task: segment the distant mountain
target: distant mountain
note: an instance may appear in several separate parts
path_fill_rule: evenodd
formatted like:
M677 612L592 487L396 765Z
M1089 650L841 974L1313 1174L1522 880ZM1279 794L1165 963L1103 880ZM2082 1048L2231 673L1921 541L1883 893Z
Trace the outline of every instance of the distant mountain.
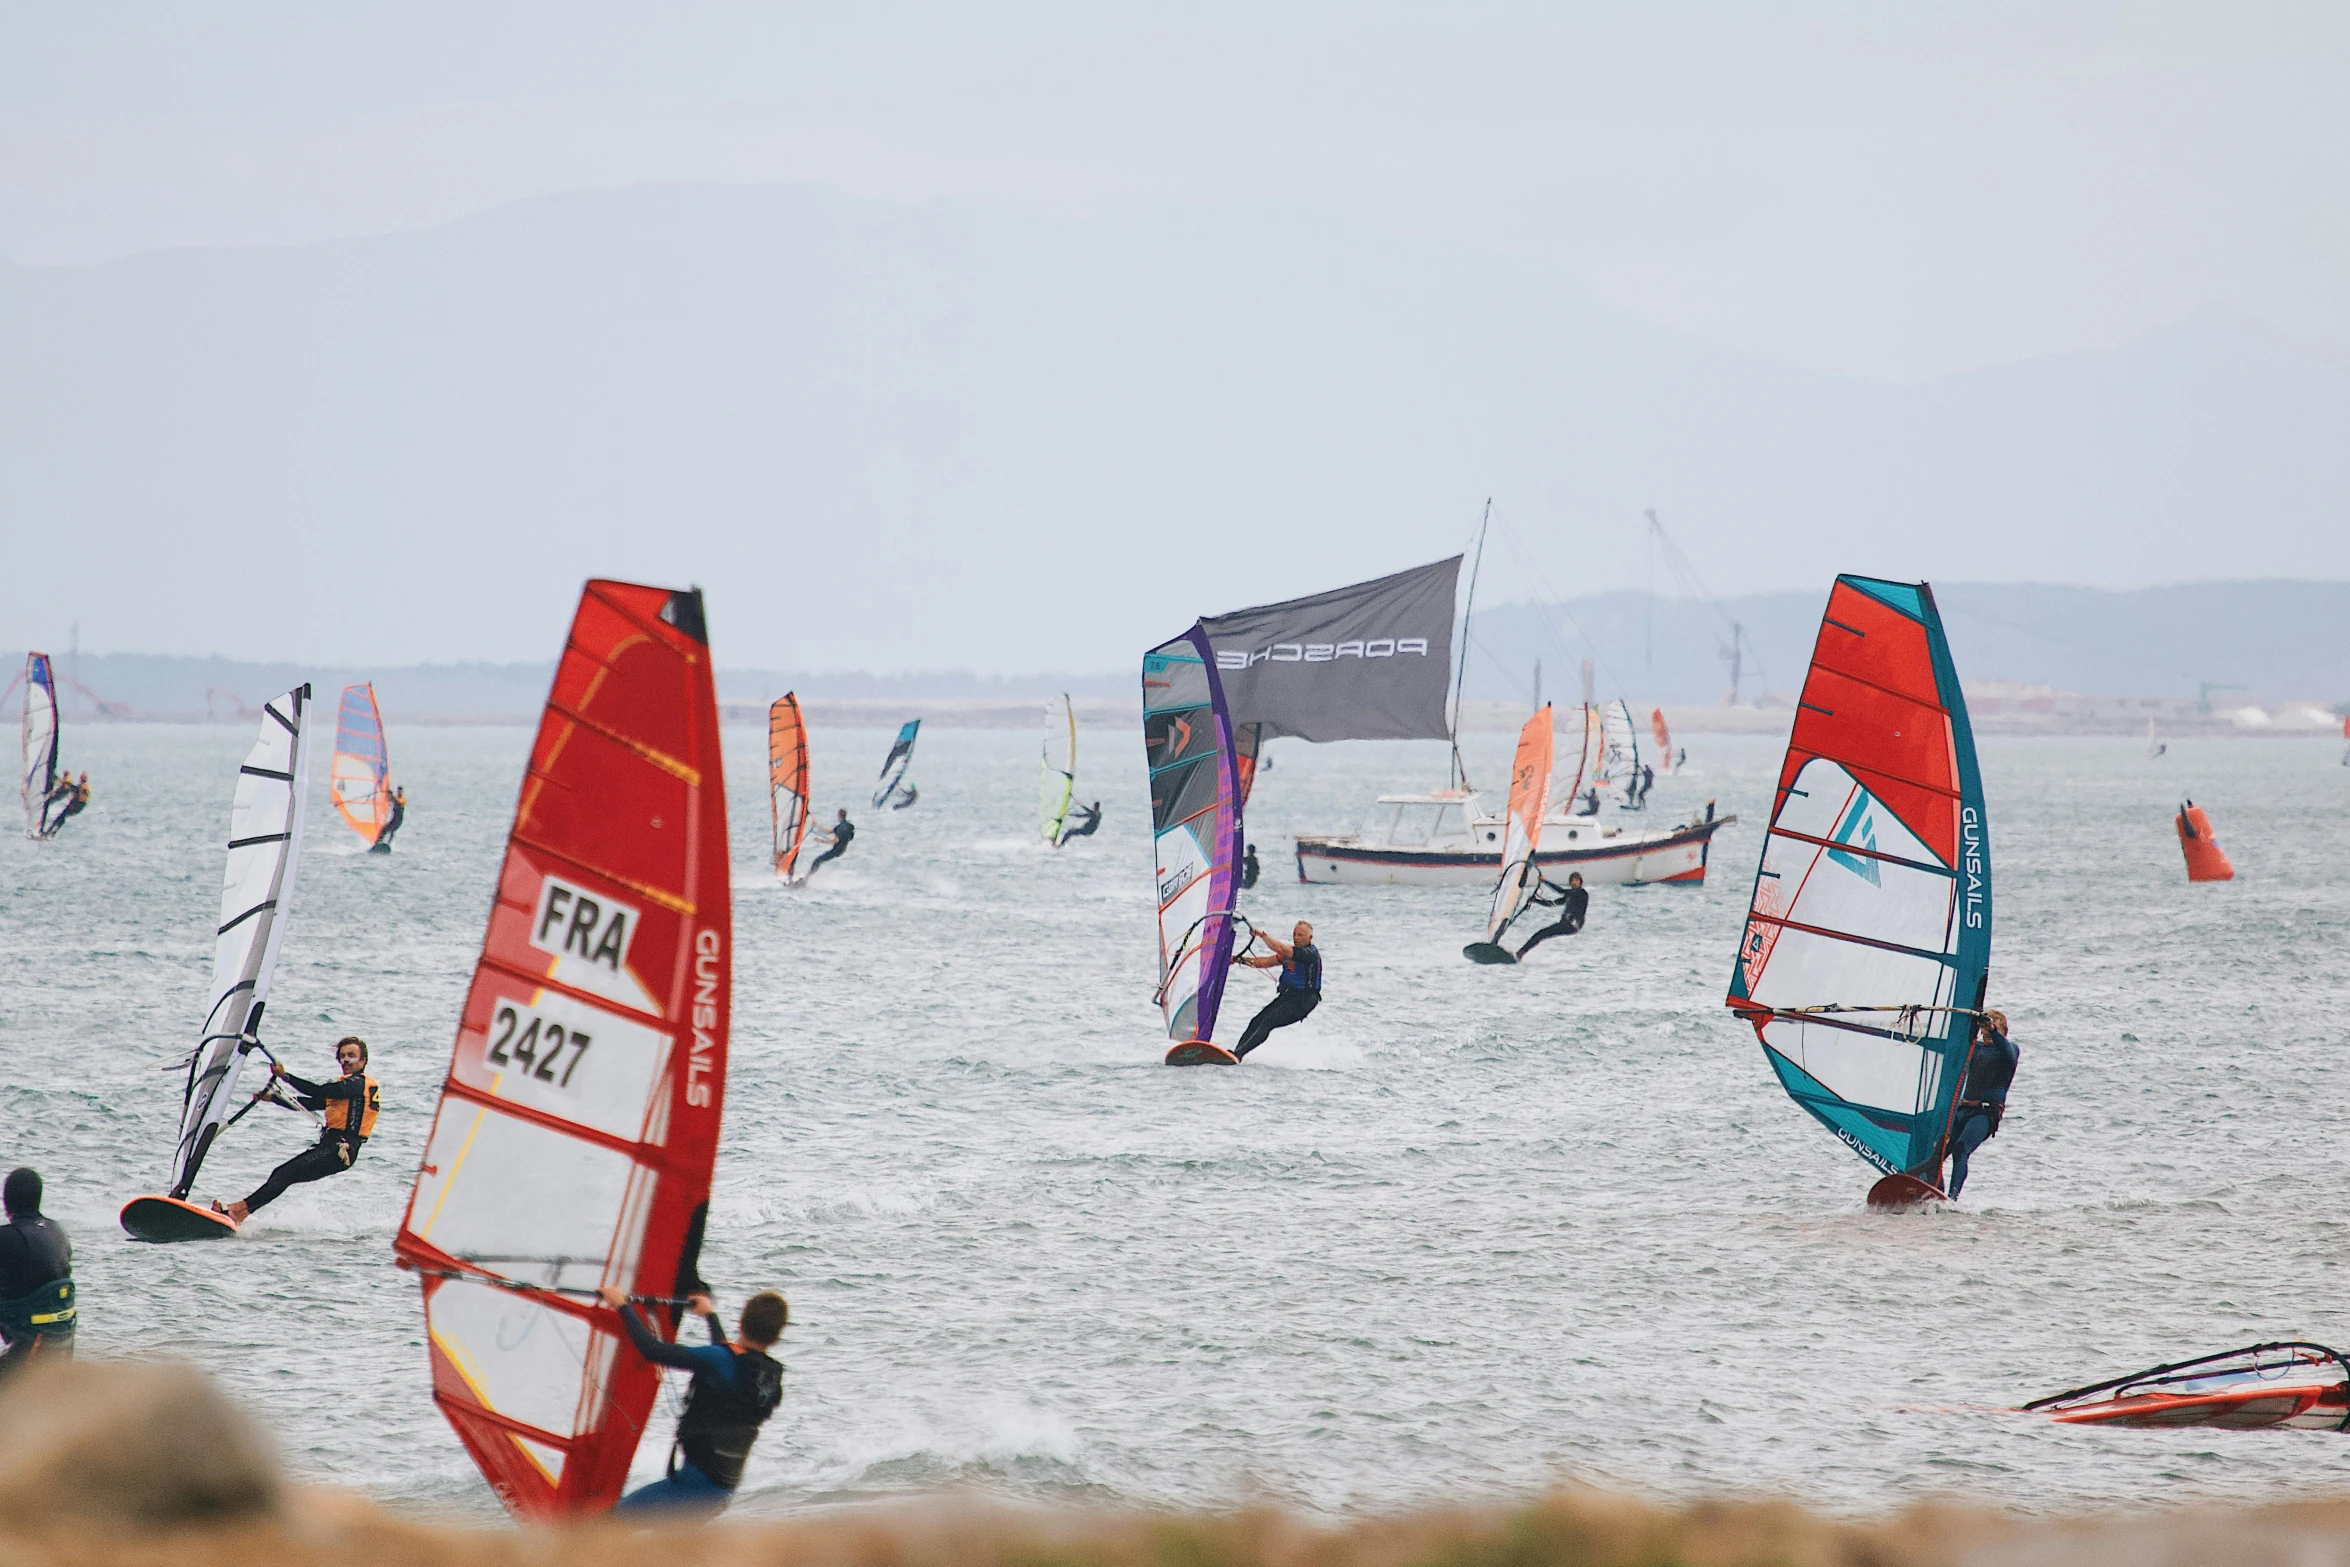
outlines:
M1114 668L1195 617L1437 557L1460 547L1488 494L1557 590L1528 579L1499 599L1640 582L1640 509L1655 505L1722 593L1815 592L1838 568L1957 581L2082 581L2120 587L2212 578L2350 578L2350 366L2212 312L2106 352L2060 356L1904 387L1807 372L1696 341L1607 305L1544 263L1475 243L1440 248L1281 218L1095 212L1061 217L944 204L888 205L817 189L693 186L576 193L516 204L427 231L277 250L168 251L86 268L0 267L0 515L11 547L0 581L0 637L165 651L202 648L249 660L308 650L333 663L543 659L588 574L706 585L721 657L748 667L989 670Z

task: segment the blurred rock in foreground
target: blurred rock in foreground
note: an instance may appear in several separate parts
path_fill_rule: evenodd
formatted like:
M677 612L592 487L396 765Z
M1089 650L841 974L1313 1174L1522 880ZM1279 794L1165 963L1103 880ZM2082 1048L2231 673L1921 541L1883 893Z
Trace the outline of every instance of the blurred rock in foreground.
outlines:
M1778 1501L1711 1502L1671 1510L1587 1492L1566 1491L1521 1507L1433 1511L1319 1529L1270 1511L1200 1516L1033 1510L945 1499L768 1522L748 1520L644 1532L599 1522L559 1530L454 1528L398 1518L348 1493L284 1488L267 1437L200 1372L182 1365L79 1364L45 1366L0 1387L0 1567L635 1567L1116 1567L2176 1567L2221 1562L2249 1567L2350 1563L2350 1500L2241 1511L2206 1510L2076 1522L2022 1521L1984 1509L1927 1503L1879 1523L1838 1522Z

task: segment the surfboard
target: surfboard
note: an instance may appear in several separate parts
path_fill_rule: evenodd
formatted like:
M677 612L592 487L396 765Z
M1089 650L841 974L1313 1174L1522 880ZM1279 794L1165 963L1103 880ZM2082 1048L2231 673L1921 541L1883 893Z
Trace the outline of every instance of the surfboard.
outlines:
M1465 945L1462 950L1464 957L1481 964L1514 964L1519 960L1508 949L1494 942L1476 942Z
M132 1240L162 1243L229 1238L238 1233L238 1226L227 1216L179 1199L160 1195L136 1197L121 1209L120 1224Z
M1194 1039L1178 1043L1169 1050L1164 1063L1171 1066L1220 1065L1239 1065L1239 1058L1227 1050L1208 1041Z
M1945 1193L1919 1178L1906 1174L1892 1174L1884 1177L1872 1186L1867 1198L1868 1205L1873 1208L1884 1209L1909 1207L1935 1201L1950 1201Z

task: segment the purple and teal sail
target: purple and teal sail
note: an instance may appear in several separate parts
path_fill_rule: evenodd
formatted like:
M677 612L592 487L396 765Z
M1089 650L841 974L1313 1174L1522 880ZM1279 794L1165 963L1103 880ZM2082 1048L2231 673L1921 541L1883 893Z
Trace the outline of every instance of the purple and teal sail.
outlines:
M1190 630L1144 654L1142 680L1146 757L1150 780L1161 959L1158 995L1168 1036L1177 1043L1211 1041L1233 947L1242 842L1241 792L1234 732L1208 632L1196 622Z
M1987 982L1992 937L1992 891L1985 797L1964 700L1930 586L1841 575L1832 589L1792 729L1727 1004L1754 1027L1768 1062L1789 1096L1867 1162L1889 1175L1908 1175L1936 1188Z

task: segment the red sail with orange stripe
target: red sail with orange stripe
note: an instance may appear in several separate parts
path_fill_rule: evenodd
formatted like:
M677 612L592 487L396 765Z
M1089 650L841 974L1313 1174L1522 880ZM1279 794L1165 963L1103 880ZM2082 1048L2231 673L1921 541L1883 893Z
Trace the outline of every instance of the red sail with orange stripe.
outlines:
M435 1400L494 1489L518 1517L551 1520L602 1512L618 1498L657 1393L659 1373L628 1348L615 1316L592 1298L599 1284L664 1301L693 1289L720 1125L730 1001L730 893L717 710L700 594L594 580L585 587L536 737L443 1092L395 1248L400 1263L421 1273ZM647 1317L673 1335L671 1309L654 1305Z

